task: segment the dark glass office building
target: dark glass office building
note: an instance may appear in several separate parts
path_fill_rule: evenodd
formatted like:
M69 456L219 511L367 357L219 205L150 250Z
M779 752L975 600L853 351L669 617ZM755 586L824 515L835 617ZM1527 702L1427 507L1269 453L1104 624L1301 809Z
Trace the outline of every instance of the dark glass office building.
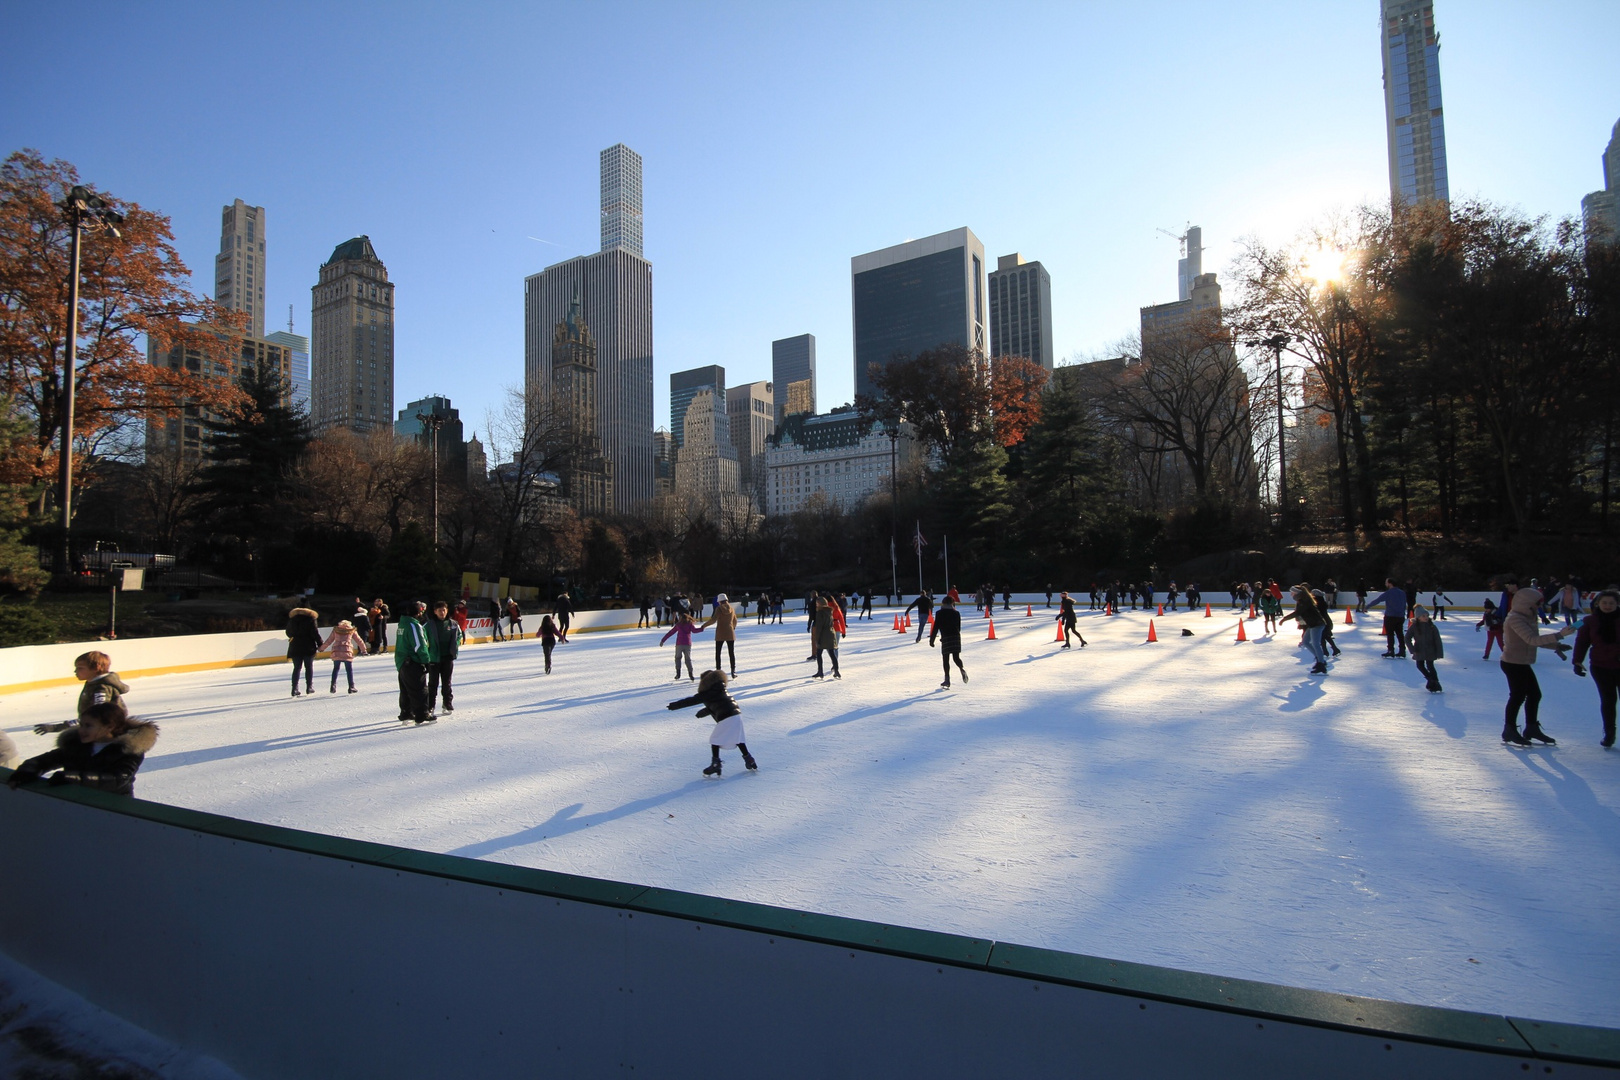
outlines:
M986 351L984 269L984 248L969 229L961 228L852 258L852 302L854 341L855 385L857 394L874 392L868 369L871 364L886 365L896 357L909 357L944 344Z
M790 413L816 413L816 341L814 335L809 333L772 341L772 383L774 388L774 409L776 426L780 426Z

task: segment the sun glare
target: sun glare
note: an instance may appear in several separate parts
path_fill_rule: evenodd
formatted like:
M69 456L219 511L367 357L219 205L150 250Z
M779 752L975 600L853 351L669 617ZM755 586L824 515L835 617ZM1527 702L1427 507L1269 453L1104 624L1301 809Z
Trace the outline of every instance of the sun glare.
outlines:
M1342 250L1322 248L1306 256L1302 269L1303 275L1307 278L1323 284L1334 282L1342 278L1345 269L1346 255Z

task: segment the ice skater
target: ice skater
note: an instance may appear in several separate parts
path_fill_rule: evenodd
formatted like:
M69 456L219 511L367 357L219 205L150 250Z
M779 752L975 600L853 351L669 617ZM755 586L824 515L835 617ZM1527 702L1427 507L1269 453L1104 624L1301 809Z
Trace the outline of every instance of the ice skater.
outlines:
M842 610L831 597L822 597L816 601L812 619L812 637L813 657L816 661L818 670L813 678L824 679L823 651L830 656L833 679L841 680L838 658L840 638L847 630Z
M1556 740L1541 729L1537 715L1542 694L1533 666L1540 648L1562 649L1562 639L1576 632L1576 627L1567 626L1555 633L1541 634L1537 618L1543 596L1537 588L1519 588L1513 595L1510 611L1503 623L1504 643L1499 664L1508 682L1509 696L1506 707L1502 741L1511 745L1528 746L1535 740L1547 745L1556 745ZM1525 725L1522 734L1518 729L1518 713L1522 704L1525 716Z
M1620 693L1620 591L1611 588L1598 593L1577 632L1573 661L1573 672L1580 677L1589 673L1585 661L1590 660L1590 675L1598 691L1600 702L1600 713L1604 734L1600 745L1608 749L1615 745L1617 697Z
M1382 632L1389 646L1382 655L1387 658L1406 658L1405 616L1407 608L1407 593L1390 579L1386 578L1384 591L1364 604L1365 610L1382 604L1386 607Z
M160 734L157 725L130 717L121 699L112 699L91 706L80 718L77 726L58 735L56 748L21 763L9 778L8 785L13 788L36 781L47 771L58 770L49 780L50 785L76 784L116 794L133 796L135 775Z
M407 613L399 619L396 628L395 659L399 696L399 720L403 723L413 723L420 725L432 722L433 718L428 711L426 692L427 665L434 659L425 629L421 621L426 611L426 603L417 601L406 607Z
M130 689L112 669L110 657L102 651L89 651L78 656L74 662L74 676L84 684L78 699L75 720L34 725L34 734L39 735L61 732L74 727L91 706L120 700Z
M1077 629L1077 614L1073 598L1065 591L1060 596L1060 610L1057 619L1060 625L1063 643L1061 648L1066 649L1072 648L1069 639L1071 634L1079 640L1082 648L1086 647L1087 643Z
M305 693L313 694L313 661L320 648L321 638L318 628L318 615L316 611L303 607L295 607L289 612L288 623L285 633L288 640L287 655L293 662L291 697L301 697L298 684L301 669L305 678Z
M683 610L676 610L671 627L659 642L661 648L673 635L676 639L675 662L675 680L679 680L681 676L681 667L684 658L687 675L689 681L695 678L691 661L691 639L694 634L702 632L702 628L695 624L691 615Z
M440 600L435 602L431 617L426 620L424 627L432 656L428 666L427 705L430 715L434 712L436 700L442 700L441 712L447 714L454 711L452 682L454 667L462 640L459 626L449 616L448 602Z
M559 637L559 632L556 622L549 613L542 617L537 634L542 646L544 665L543 671L546 675L552 673L552 654Z
M1321 642L1324 623L1322 608L1312 594L1308 583L1302 583L1293 587L1291 593L1296 605L1293 611L1281 617L1277 626L1280 632L1280 623L1292 619L1303 631L1304 643L1311 652L1315 662L1309 673L1315 675L1325 675L1329 673Z
M1476 632L1483 626L1488 632L1483 659L1488 661L1493 641L1500 649L1504 645L1502 632L1503 612L1492 599L1486 598L1483 602L1482 618L1476 623Z
M1431 596L1431 605L1436 620L1446 620L1446 606L1454 604L1450 597L1436 589Z
M951 688L951 666L953 659L964 683L970 680L961 659L961 615L947 597L935 615L934 623L929 635L930 646L935 647L936 637L940 640L941 656L945 680L940 684L942 688Z
M1414 608L1414 619L1409 632L1409 641L1412 657L1418 669L1425 677L1427 690L1431 693L1441 693L1443 689L1438 679L1434 663L1444 657L1443 642L1437 627L1425 607L1420 605Z
M366 645L357 628L348 620L340 620L326 640L321 644L320 649L329 653L332 664L331 679L329 693L336 693L340 667L347 673L348 694L357 693L353 671L353 661L356 656L365 655Z
M1268 580L1265 587L1257 590L1258 607L1263 619L1263 631L1269 633L1274 633L1280 630L1280 621L1282 614L1282 606L1280 594L1274 591L1275 587L1274 581Z
M713 612L702 624L703 629L714 625L715 662L713 666L717 669L722 668L722 650L729 654L731 679L736 679L735 641L738 617L726 593L720 593L716 596Z
M707 670L699 682L697 694L671 702L666 707L672 711L696 705L702 706L696 715L713 717L715 725L710 734L711 763L703 770L703 775L719 777L722 773L720 749L735 746L742 755L746 769L752 771L757 769L757 763L746 746L746 737L740 715L740 706L726 691L726 676L722 670Z
M902 620L915 608L917 612L918 628L913 644L919 642L926 630L930 615L934 606L934 599L931 593L925 589L917 598L902 611Z

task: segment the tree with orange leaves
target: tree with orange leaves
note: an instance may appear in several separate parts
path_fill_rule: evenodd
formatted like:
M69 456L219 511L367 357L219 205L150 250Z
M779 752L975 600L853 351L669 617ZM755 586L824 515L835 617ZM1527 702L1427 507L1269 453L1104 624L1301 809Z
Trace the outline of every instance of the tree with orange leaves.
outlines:
M189 272L174 250L169 218L97 191L123 218L118 237L106 232L88 235L82 245L73 439L74 470L81 473L108 436L149 412L196 404L218 409L236 397L235 380L202 378L148 364L136 344L141 335L201 350L231 367L228 336L246 325L242 317L192 293L186 286ZM40 493L34 510L45 512L58 468L65 401L71 228L60 204L79 178L74 166L61 160L46 162L37 151L22 149L0 164L0 396L12 400L29 433L13 443L0 467L12 482L34 485Z
M1043 366L1026 358L1017 356L997 356L990 361L990 407L993 415L996 440L1005 448L1010 448L1022 442L1028 432L1041 418L1043 392L1051 375Z

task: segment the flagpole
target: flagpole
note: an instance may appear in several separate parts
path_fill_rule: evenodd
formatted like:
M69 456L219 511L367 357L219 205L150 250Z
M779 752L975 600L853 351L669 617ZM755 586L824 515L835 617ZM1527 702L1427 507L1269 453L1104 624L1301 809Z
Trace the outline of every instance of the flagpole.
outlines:
M948 536L942 534L942 548L945 567L945 590L948 595L950 590L948 554Z
M925 591L923 573L923 566L921 553L922 549L922 545L919 539L914 540L914 548L917 553L919 581L919 595ZM914 537L920 538L920 519L916 523Z

